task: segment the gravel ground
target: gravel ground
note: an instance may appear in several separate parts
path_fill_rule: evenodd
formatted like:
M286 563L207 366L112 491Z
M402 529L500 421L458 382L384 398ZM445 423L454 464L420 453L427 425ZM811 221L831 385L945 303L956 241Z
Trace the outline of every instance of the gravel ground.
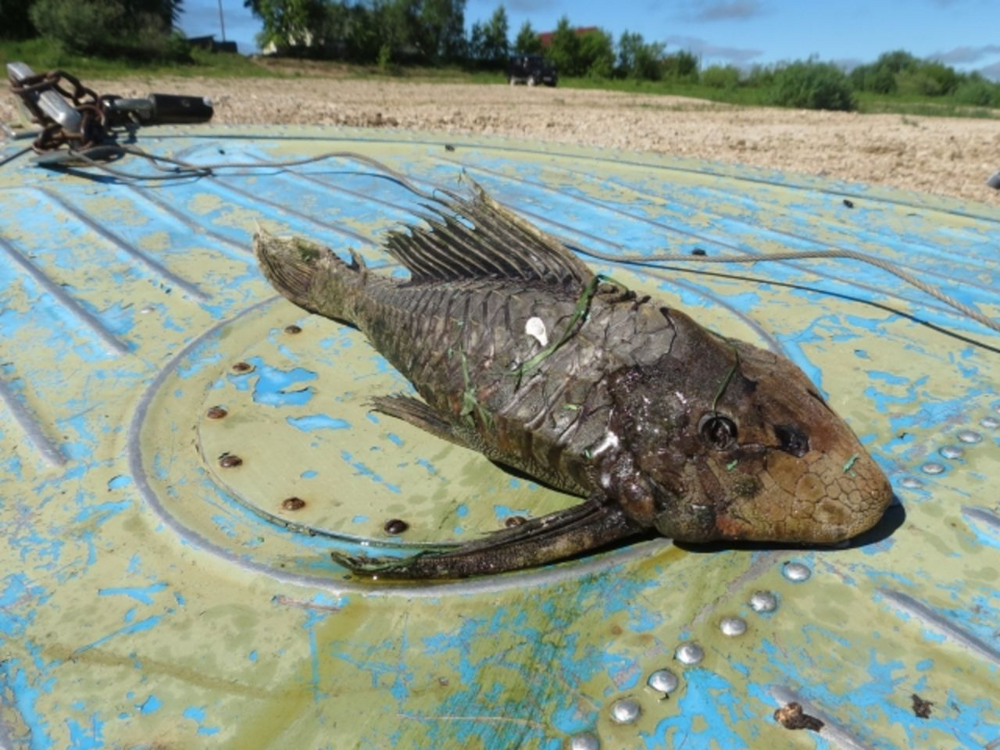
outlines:
M599 91L455 84L409 83L324 77L281 79L133 79L86 82L97 91L137 97L155 91L209 95L216 104L215 122L229 124L280 124L339 125L404 129L443 133L500 135L689 156L877 184L959 197L1000 207L1000 191L986 187L986 180L1000 169L1000 120L877 115L738 107L679 97L638 95ZM0 122L14 120L13 100L0 96Z

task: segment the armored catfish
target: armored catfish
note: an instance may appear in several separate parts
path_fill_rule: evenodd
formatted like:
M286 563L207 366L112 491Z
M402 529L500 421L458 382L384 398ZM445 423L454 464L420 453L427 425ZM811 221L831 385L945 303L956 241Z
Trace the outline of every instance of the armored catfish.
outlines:
M368 270L357 254L349 265L326 248L301 239L281 239L261 232L253 238L256 255L267 278L285 297L306 310L356 326L411 383L422 399L390 394L373 401L375 410L401 419L586 500L580 504L443 552L425 553L406 559L353 558L340 561L357 571L402 578L452 578L524 568L569 557L651 529L678 541L745 540L825 544L843 541L874 526L892 499L889 482L844 421L833 412L800 368L779 355L708 331L682 312L593 273L567 249L478 190L471 198L449 193L423 222L389 234L384 249L410 271L410 280L396 281Z

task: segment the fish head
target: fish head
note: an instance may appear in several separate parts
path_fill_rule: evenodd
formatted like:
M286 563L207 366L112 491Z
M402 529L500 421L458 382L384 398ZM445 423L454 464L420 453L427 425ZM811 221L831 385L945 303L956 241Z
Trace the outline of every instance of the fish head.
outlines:
M609 388L616 405L612 423L621 447L614 467L605 471L605 484L633 518L678 541L701 542L719 539L828 544L846 540L876 525L893 497L887 478L846 423L832 411L809 378L792 361L751 345L715 336L689 321L692 328L683 345L691 352L674 352L649 368L631 368L612 378ZM670 312L681 326L680 313Z

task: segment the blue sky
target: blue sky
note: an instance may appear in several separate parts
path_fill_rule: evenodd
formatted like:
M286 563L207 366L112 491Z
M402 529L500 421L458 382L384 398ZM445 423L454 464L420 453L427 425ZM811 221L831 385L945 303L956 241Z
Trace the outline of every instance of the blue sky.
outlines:
M702 57L704 63L765 64L817 55L822 59L852 64L871 61L882 52L902 48L922 57L936 57L962 70L982 70L1000 80L1000 0L724 0L540 0L505 0L512 37L525 19L538 31L552 30L563 13L577 26L599 26L612 32L616 40L624 30L639 31L647 41L665 41L669 50L689 49ZM244 7L242 0L222 0L228 39L237 41L241 52L252 53L259 24ZM215 33L220 38L218 0L184 0L181 26L189 36ZM466 25L489 16L498 5L497 0L466 0Z

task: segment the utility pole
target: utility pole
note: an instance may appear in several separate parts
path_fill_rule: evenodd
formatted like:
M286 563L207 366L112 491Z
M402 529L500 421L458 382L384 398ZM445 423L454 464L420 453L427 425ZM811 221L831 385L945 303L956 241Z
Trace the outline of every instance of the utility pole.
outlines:
M225 42L226 40L224 19L223 12L222 4L222 0L218 0L218 5L220 21L222 41Z

